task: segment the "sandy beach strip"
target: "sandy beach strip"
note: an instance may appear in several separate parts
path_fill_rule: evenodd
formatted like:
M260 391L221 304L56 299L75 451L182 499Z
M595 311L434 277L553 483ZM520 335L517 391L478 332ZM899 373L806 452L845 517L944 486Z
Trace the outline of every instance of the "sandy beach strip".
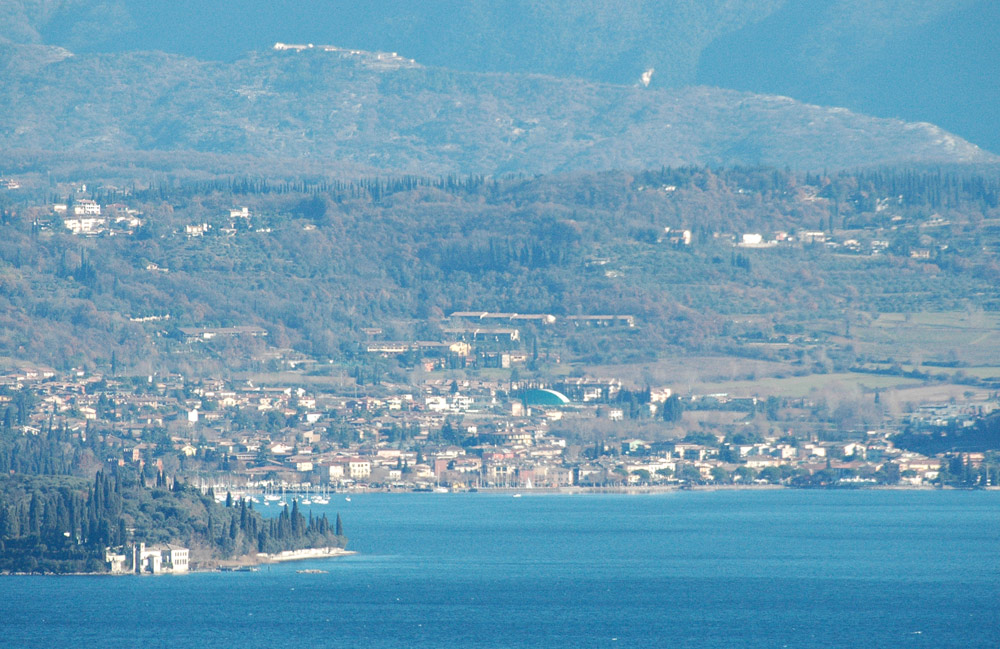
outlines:
M272 563L321 558L330 558L357 554L355 552L336 547L328 547L326 548L311 548L296 550L289 550L272 554L260 553L256 556L261 563Z

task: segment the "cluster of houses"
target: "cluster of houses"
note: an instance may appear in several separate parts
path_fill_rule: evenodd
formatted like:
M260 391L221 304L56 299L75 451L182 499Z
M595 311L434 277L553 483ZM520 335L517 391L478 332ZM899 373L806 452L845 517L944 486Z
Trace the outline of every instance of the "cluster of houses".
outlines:
M203 237L213 232L217 232L221 236L233 237L241 230L252 230L252 214L248 207L243 206L232 208L228 211L228 216L224 215L218 219L216 223L210 223L204 222L184 225L183 235L189 238ZM256 232L271 232L271 227L256 227Z
M888 249L890 244L887 239L874 238L863 241L856 238L843 238L839 240L829 233L818 230L807 230L791 234L785 231L778 231L767 237L760 233L742 233L738 239L734 238L736 247L753 249L770 248L789 245L796 243L822 245L827 248L849 253L876 255L882 254Z
M759 232L747 232L736 234L715 233L716 238L730 240L735 247L747 249L763 249L789 246L795 244L818 245L837 253L874 256L885 254L891 248L890 232L905 227L913 228L913 224L904 224L902 216L895 216L890 219L890 228L839 230L804 230L793 233L785 231L777 231L766 235ZM950 225L949 221L939 216L935 215L915 225L916 230L919 234L917 246L901 246L911 258L921 260L932 260L939 253L948 249L948 245L937 242L933 234L934 229Z
M28 388L33 394L33 411L19 432L37 435L48 421L56 421L77 436L99 435L116 463L149 464L179 472L188 469L231 486L324 486L336 489L467 489L677 484L693 480L739 482L774 481L776 476L829 469L867 481L888 462L898 468L903 483L920 484L935 481L943 461L894 448L885 432L846 442L765 439L751 443L727 444L716 438L693 443L679 439L635 439L625 407L617 404L624 385L616 378L574 377L549 386L508 381L428 379L423 384L395 390L380 388L378 394L352 395L215 380L187 381L180 375L119 379L76 371L66 374L45 370L24 370L0 376L0 412L14 405L18 391ZM944 405L922 408L913 415L929 426L965 426L984 412ZM596 423L604 427L606 441L593 447L561 432ZM672 395L669 388L652 389L644 406L653 416ZM155 556L130 554L128 570L157 566ZM181 565L171 557L160 559L160 567ZM983 462L981 454L967 454L966 462ZM191 338L204 339L207 331L190 331Z
M35 225L43 231L59 225L73 235L91 237L121 235L132 235L143 223L142 214L137 210L123 203L117 202L103 205L92 199L78 198L72 202L52 204L48 217L35 220ZM201 237L217 230L222 236L233 236L241 229L250 229L252 214L247 206L233 207L228 212L228 217L222 215L220 223L200 223L186 224L180 233L188 238ZM261 227L256 230L262 232L269 232L271 228Z
M130 235L142 225L141 214L136 210L122 203L114 203L103 206L94 200L81 198L71 204L61 203L52 205L52 213L61 220L62 226L73 234L80 236L92 236L122 234Z

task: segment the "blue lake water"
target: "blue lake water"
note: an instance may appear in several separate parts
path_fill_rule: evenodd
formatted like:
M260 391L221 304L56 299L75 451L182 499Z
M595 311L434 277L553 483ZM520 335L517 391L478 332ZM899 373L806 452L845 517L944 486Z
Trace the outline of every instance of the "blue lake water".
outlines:
M356 556L273 565L255 573L214 573L153 577L0 577L0 647L292 648L331 647L391 648L652 647L861 647L1000 648L1000 492L873 491L721 491L639 496L612 495L382 494L342 496L312 512L340 513ZM301 569L326 569L326 574L298 574Z

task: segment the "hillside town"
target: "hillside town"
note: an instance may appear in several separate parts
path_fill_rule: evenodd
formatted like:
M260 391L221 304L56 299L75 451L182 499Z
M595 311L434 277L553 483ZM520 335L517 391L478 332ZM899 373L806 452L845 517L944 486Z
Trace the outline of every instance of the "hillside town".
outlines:
M559 228L546 245L491 238L481 248L457 246L439 260L442 290L457 290L453 310L420 305L402 316L352 316L334 333L316 311L307 327L300 309L321 301L320 282L303 273L303 300L266 317L241 313L244 302L231 305L226 317L207 317L207 308L142 298L148 291L190 291L211 259L234 278L243 277L232 264L237 244L246 244L245 268L263 258L256 246L295 235L297 246L330 230L329 205L312 197L293 204L291 214L226 198L194 207L177 202L149 210L122 190L76 184L56 199L8 213L38 241L67 243L54 276L86 299L98 288L130 304L129 310L108 315L108 324L160 355L154 364L135 350L124 363L113 351L86 359L64 355L60 369L20 361L0 377L0 407L6 428L30 436L55 425L94 447L93 469L108 462L156 468L223 493L235 490L387 489L412 490L647 488L711 485L865 486L996 485L996 457L982 448L921 453L906 435L944 436L979 429L999 407L994 368L964 357L960 339L929 355L883 345L863 354L851 326L876 329L911 320L899 291L878 298L886 313L832 304L825 319L810 320L800 312L782 320L755 305L751 268L772 266L778 258L829 259L845 264L889 258L921 277L943 272L956 246L974 238L936 210L905 211L902 195L868 194L862 216L817 218L806 227L696 227L676 217L631 230L616 250L598 237L592 250L573 263L555 253L579 226ZM701 276L702 288L684 288L691 305L721 293L745 296L739 307L720 303L706 343L686 306L668 314L687 331L683 340L644 309L643 300L572 304L557 313L504 310L497 288L471 299L449 278L469 272L463 260L476 254L490 261L476 272L551 268L607 286L670 262ZM690 380L640 377L647 360L688 353L690 342L700 343L702 358L727 359L730 379L754 380L754 363L767 360L785 388L797 377L845 375L858 397L840 402L819 390L704 389L716 377L692 388ZM948 395L879 407L880 389L891 390L896 379L955 388ZM158 242L119 266L93 264L108 239L110 244ZM786 192L799 207L825 201L817 178ZM958 315L986 341L990 334L990 311L970 308ZM675 184L650 184L634 191L671 201L681 192ZM717 291L706 272L726 278L728 291ZM393 270L402 285L413 281L403 263ZM90 316L82 309L64 318L73 327ZM828 299L835 292L817 287L807 299ZM142 288L123 292L119 286L131 276ZM649 274L650 297L663 279ZM631 355L654 330L657 340ZM569 281L559 275L555 293ZM927 329L940 326L929 314Z

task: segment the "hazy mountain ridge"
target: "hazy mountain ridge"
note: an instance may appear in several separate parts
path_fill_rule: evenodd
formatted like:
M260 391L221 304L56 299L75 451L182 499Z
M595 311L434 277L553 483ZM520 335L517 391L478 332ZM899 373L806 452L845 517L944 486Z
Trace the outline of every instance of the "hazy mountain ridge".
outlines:
M18 43L60 45L76 48L90 44L94 45L111 43L123 33L143 28L134 22L130 10L122 0L6 0L0 8L0 41L9 40Z
M839 0L835 2L788 3L759 23L748 24L736 32L721 36L701 52L696 82L758 92L785 94L800 100L829 105L843 105L859 112L933 122L994 150L1000 149L995 107L1000 97L995 79L1000 71L1000 42L995 36L1000 24L1000 5L990 0L866 2Z
M699 0L639 0L625 4L609 0L581 0L568 4L545 0L510 0L501 4L484 0L387 0L362 4L341 0L297 0L295 4L260 0L244 0L238 12L220 1L158 3L145 0L13 0L0 9L0 37L23 43L59 45L79 53L161 50L202 59L234 61L247 51L264 49L276 40L341 44L351 48L402 51L428 65L475 72L537 73L619 84L636 84L643 72L653 67L652 87L667 88L698 84L789 96L801 101L847 107L856 112L938 124L988 149L1000 150L1000 123L992 107L1000 100L1000 90L994 80L1000 72L1000 6L992 0Z
M485 173L633 169L689 164L763 164L815 169L903 163L977 163L994 161L996 157L931 125L879 119L798 103L790 99L702 87L667 90L643 89L532 75L478 74L421 66L401 57L342 51L272 51L253 54L234 63L208 62L155 52L66 56L50 49L8 47L0 62L8 76L0 94L0 144L6 151L117 155L137 152L218 154L267 160L302 159L387 172L430 173Z
M643 0L625 5L605 0L578 0L570 4L539 0L507 0L503 4L481 0L430 0L417 5L407 0L388 0L361 4L339 0L299 0L292 6L267 0L244 0L237 14L224 3L209 0L197 3L154 3L143 0L16 0L9 4L7 26L0 28L0 34L18 42L58 44L80 52L117 52L140 49L154 49L206 59L234 60L248 50L260 49L279 39L307 42L340 42L352 48L406 50L433 65L474 71L534 72L620 83L637 80L640 73L651 65L661 65L660 76L668 86L692 82L699 50L715 38L761 19L782 6L784 0Z

